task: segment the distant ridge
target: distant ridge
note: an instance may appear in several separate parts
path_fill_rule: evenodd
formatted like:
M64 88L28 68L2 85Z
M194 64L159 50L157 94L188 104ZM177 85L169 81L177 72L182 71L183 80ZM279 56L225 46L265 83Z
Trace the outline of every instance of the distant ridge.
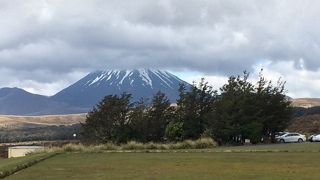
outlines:
M0 88L0 114L5 115L32 115L55 114L65 114L76 113L84 110L77 107L73 107L65 103L53 101L53 100L46 96L39 95L30 93L22 89L16 88Z
M296 107L300 107L309 108L313 107L320 106L320 98L299 98L295 99L291 99L292 103L293 106Z

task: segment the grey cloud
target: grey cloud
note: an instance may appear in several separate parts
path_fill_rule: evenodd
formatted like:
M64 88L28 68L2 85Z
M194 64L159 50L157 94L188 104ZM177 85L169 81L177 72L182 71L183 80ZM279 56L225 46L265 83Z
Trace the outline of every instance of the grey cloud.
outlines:
M7 69L13 72L22 80L32 80L38 82L55 82L63 78L69 73L79 71L83 72L97 69L146 67L178 70L185 69L192 71L199 71L211 74L227 75L240 72L245 69L249 70L260 61L267 60L272 62L285 61L294 61L298 70L302 58L305 68L314 71L320 67L320 36L319 32L320 12L317 7L320 7L320 2L315 0L307 1L296 0L292 1L286 0L257 1L251 0L240 1L230 0L165 0L151 1L145 0L127 1L105 0L29 0L23 1L11 0L9 1L0 1L0 63L2 69ZM0 78L0 86L4 86L7 81Z

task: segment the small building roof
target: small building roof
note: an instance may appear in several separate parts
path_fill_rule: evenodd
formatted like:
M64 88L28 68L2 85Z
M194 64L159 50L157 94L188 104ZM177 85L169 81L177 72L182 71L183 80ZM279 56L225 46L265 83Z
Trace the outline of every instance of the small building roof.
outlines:
M42 146L16 146L12 147L8 147L11 149L41 149L45 147Z

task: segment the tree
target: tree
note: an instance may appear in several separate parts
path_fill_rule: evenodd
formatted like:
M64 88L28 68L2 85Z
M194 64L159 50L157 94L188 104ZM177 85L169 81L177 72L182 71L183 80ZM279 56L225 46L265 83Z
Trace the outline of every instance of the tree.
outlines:
M248 80L249 74L245 71L243 76L233 76L229 77L228 83L226 84L220 89L221 93L216 102L215 103L215 111L212 111L211 118L213 119L211 122L211 126L214 138L220 143L233 142L238 143L242 142L245 137L244 136L248 135L252 127L248 126L248 122L255 122L255 109L252 96L253 94L253 86Z
M165 95L165 94L159 91L154 96L152 100L151 106L147 111L147 135L146 140L149 141L162 141L164 137L165 133L165 130L168 123L173 116L173 110L174 109L170 108L170 103L168 99Z
M213 91L211 86L207 85L209 84L202 79L201 80L197 87L194 83L190 88L190 91L186 91L182 84L179 89L180 94L180 98L177 103L178 107L177 110L177 114L178 122L182 123L183 137L185 139L198 139L205 130L207 126L207 114L212 111L212 105L215 100L216 96L216 91Z
M112 141L119 143L127 141L129 137L129 133L128 114L131 107L130 103L130 99L131 95L124 93L119 96L115 95L111 95L107 96L100 102L99 102L97 106L93 108L93 110L88 113L87 118L84 124L82 124L82 134L85 140L89 142L101 143L105 142Z
M144 102L144 99L140 99L140 101L136 103L129 113L130 126L131 130L131 136L133 140L138 141L145 142L147 141L146 136L147 138L147 129L148 131L147 123L147 119L146 110L147 108Z
M285 82L279 79L277 83L274 87L271 81L267 81L263 76L262 69L259 75L259 80L257 83L256 94L257 92L257 105L261 112L263 120L263 130L264 140L270 140L275 143L275 133L279 131L283 131L288 125L293 113L293 109L290 102L285 94Z
M244 139L251 139L251 141L255 143L260 142L261 138L267 139L269 138L274 139L274 133L278 131L282 131L286 126L291 117L291 110L290 103L285 96L284 83L279 81L277 85L273 86L271 80L270 82L266 81L261 72L259 76L260 78L256 86L248 81L249 73L244 72L243 76L233 76L229 77L228 83L221 88L221 93L215 103L215 108L209 116L212 120L210 125L213 136L220 144L225 143L243 143Z

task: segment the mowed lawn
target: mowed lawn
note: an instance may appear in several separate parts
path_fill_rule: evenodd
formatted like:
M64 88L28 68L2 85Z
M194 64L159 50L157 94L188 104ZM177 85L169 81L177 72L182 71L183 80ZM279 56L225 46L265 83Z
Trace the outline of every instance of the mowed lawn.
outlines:
M0 172L3 171L14 168L15 167L21 164L38 159L40 159L46 156L46 154L33 154L35 155L30 155L25 157L15 158L0 158Z
M9 179L31 179L35 180L40 179L57 179L61 180L66 179L141 179L246 179L295 179L299 180L304 179L320 179L320 152L250 152L238 153L216 152L207 152L205 153L65 153L46 160L6 178Z

